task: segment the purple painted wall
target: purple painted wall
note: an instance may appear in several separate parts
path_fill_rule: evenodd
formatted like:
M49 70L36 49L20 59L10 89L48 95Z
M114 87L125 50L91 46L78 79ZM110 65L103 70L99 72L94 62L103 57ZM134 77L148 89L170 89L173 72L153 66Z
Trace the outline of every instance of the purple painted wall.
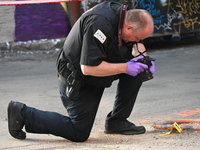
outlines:
M52 3L52 4L48 4L22 5L17 5L15 9L15 41L24 41L33 40L48 39L55 38L66 37L70 30L70 24L66 13L60 3Z

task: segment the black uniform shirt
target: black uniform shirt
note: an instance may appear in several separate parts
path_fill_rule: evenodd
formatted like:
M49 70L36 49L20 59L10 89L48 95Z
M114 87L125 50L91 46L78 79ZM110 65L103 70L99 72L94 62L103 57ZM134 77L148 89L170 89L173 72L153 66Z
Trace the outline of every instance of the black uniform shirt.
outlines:
M110 86L111 82L117 76L101 77L94 77L88 76L84 77L81 71L80 67L81 63L83 65L95 66L99 65L103 61L114 63L120 63L125 62L132 58L131 51L132 45L129 46L125 45L123 51L127 55L122 56L119 50L118 41L118 32L119 12L121 4L119 3L107 2L103 2L95 7L88 11L79 18L71 30L67 38L66 39L60 59L65 62L69 62L75 66L79 73L85 80L93 82L92 80L100 79L105 82L109 82L107 86ZM125 60L124 56L127 58ZM106 85L101 85L104 86Z

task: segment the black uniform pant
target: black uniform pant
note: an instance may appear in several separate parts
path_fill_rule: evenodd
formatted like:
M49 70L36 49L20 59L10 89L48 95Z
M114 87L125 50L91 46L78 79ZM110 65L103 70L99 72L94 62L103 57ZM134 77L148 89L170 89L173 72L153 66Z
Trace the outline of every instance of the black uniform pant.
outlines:
M59 84L61 99L70 117L53 112L44 111L33 108L27 106L25 113L25 128L27 132L34 133L51 134L65 138L69 140L77 142L81 142L87 140L90 134L94 121L100 101L103 94L104 88L102 87L97 87L89 85L85 85L85 86L81 91L80 97L76 100L70 100L66 95L66 84L59 81ZM106 120L110 121L123 118L127 118L129 117L135 102L137 95L142 83L137 77L132 77L128 75L124 74L120 76L119 81L117 89L115 101L113 109L108 115Z

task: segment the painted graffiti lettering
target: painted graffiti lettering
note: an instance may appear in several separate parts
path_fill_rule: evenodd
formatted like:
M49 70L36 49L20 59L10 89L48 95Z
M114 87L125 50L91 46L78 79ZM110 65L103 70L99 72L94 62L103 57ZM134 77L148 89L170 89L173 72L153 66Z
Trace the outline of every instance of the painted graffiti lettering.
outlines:
M178 0L178 3L176 4L177 8L181 9L178 12L183 14L184 16L184 18L179 21L181 22L175 23L174 22L175 32L176 30L179 34L181 32L182 24L185 28L190 29L195 29L195 25L200 25L199 17L194 16L197 14L200 14L200 4L199 0Z
M154 26L157 31L159 30L168 31L173 31L179 34L184 30L192 30L200 27L198 27L200 24L200 20L198 16L196 15L200 14L200 0L179 0L175 1L171 0L162 0L160 4L159 3L159 1L155 0L140 0L138 3L142 9L146 9L147 11L151 13L154 19ZM162 7L157 7L155 6L162 5ZM163 11L158 9L163 8ZM166 14L163 13L165 12Z
M156 9L155 7L156 1L157 0L147 0L149 1L143 0L139 0L141 1L138 1L140 8L143 9L147 10L153 17L154 19L154 24L160 24L162 23L162 19L164 16L165 15L161 15L161 11Z
M200 4L198 0L191 0L193 1L189 0L178 0L178 4L177 2L176 7L180 8L181 10L177 13L181 13L192 16L194 14L199 14L200 12Z
M180 33L182 32L183 28L190 30L195 29L196 24L197 25L200 25L199 17L194 15L199 14L200 14L200 4L199 0L178 0L178 2L177 3L173 3L170 1L169 0L167 4L168 6L168 11L177 9L176 10L178 11L175 13L180 14L177 16L177 20L178 18L179 22L172 22L173 28L175 32ZM174 6L176 7L171 7Z
M178 13L174 10L172 14L167 14L167 23L164 23L162 26L162 24L158 26L155 25L154 27L158 30L162 28L163 28L164 31L168 30L172 30L172 21L177 18L182 18L182 15L180 14L176 14Z

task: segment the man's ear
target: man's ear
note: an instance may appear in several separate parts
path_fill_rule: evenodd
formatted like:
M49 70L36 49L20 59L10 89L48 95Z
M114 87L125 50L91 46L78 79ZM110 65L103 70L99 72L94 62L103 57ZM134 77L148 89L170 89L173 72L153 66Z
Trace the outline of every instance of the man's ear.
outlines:
M131 31L129 30L133 31L133 25L129 25L131 24L127 25L126 26L127 31Z

